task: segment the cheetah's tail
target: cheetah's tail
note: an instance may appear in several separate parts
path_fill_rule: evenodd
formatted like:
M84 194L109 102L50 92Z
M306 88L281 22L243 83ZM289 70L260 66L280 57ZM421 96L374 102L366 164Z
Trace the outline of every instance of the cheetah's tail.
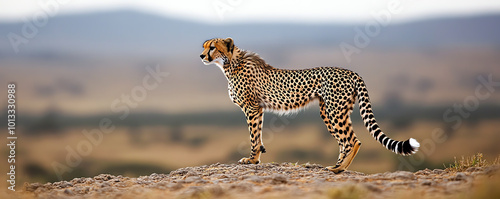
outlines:
M403 155L409 155L413 154L417 152L420 145L415 139L411 138L405 141L397 141L390 138L383 133L377 123L374 116L365 83L364 82L361 77L358 76L357 80L355 81L356 85L360 111L361 116L363 120L365 126L372 136L380 143L386 148L398 154Z

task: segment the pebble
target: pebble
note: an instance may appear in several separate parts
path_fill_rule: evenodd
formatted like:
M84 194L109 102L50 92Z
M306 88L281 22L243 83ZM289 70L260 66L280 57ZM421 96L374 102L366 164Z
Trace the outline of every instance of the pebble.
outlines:
M272 179L272 183L275 184L283 184L287 183L288 179L287 181L287 177L281 174L275 174L271 177Z
M197 176L191 176L187 177L184 181L186 183L193 183L199 181L203 180L202 179L201 177Z
M457 181L467 180L468 177L463 173L461 172L458 173L451 179Z
M430 180L426 180L422 182L421 185L428 186L434 185L432 184L434 183Z
M175 191L180 189L184 187L181 183L173 183L168 185L167 184L167 189L168 187L171 191Z
M100 186L101 188L106 187L108 187L112 185L108 182L104 182L100 184Z
M244 182L239 183L231 184L229 187L229 189L233 189L239 191L245 192L249 192L253 191L253 184Z
M441 174L445 172L445 170L441 169L434 169L432 172L435 174Z
M90 191L90 187L85 187L79 186L81 187L76 187L72 190L75 192L79 194L85 194L89 192Z
M415 176L412 172L404 171L396 171L396 172L388 174L387 176L390 178L396 179L399 180L403 180L414 179L415 177Z
M391 182L387 185L391 186L395 186L408 185L409 183L410 182L400 181L394 181L396 182Z
M185 176L187 177L194 176L199 176L200 174L195 171L190 170L190 171L187 172Z
M224 174L216 174L211 176L214 178L219 179L229 178L229 176Z
M471 167L467 169L466 168L466 172L473 172L483 170L481 168L477 167Z
M248 176L245 178L247 182L248 181L253 182L260 183L264 181L264 178L263 177L252 175L254 176Z
M66 181L63 181L59 182L55 182L53 185L57 186L59 188L63 188L72 187L73 185L73 184Z
M367 190L378 193L382 192L382 189L381 189L374 184L370 183L364 183L362 184Z
M65 188L64 193L68 195L73 195L74 194L72 190L68 189L66 189Z

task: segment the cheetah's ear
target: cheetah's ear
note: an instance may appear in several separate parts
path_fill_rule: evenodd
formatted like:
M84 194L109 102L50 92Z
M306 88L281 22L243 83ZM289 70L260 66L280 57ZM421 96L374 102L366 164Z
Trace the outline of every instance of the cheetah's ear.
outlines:
M232 38L229 37L224 40L226 44L227 50L228 52L232 54L234 49L234 43Z

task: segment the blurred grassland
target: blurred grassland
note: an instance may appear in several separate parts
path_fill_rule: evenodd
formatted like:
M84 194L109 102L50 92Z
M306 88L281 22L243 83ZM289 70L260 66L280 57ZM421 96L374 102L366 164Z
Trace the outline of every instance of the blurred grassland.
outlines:
M110 118L116 128L112 133L103 135L103 141L70 172L63 175L65 181L77 177L88 177L103 173L135 177L154 173L164 173L182 167L216 163L234 163L242 157L248 156L250 151L248 130L242 113L227 97L227 81L215 66L203 66L196 57L184 55L174 58L170 57L154 62L129 57L121 59L90 59L75 67L53 60L0 60L2 67L0 82L4 86L10 78L18 82L18 171L19 182L46 182L58 181L51 164L55 162L64 163L67 153L65 147L75 147L86 138L81 131L97 128L101 118ZM422 143L422 148L415 156L401 157L385 149L370 136L362 124L357 107L352 114L355 132L363 144L360 151L349 169L367 173L372 173L399 170L402 161L413 163L412 170L428 168L440 168L453 162L455 157L472 155L481 152L487 158L493 158L500 154L500 127L500 92L495 90L486 101L479 101L478 108L462 119L458 128L453 128L454 123L443 120L443 113L457 104L463 104L467 96L473 96L476 88L481 83L476 79L480 75L492 75L496 82L500 76L498 49L487 48L384 51L364 51L350 64L342 63L342 54L332 48L313 48L306 52L291 51L283 60L279 61L280 53L261 53L268 62L280 68L302 68L325 65L343 66L361 74L367 84L376 118L383 131L393 139L404 140L413 137ZM295 115L282 117L265 113L263 138L267 151L262 157L262 162L279 162L318 163L324 165L334 165L338 156L338 144L329 134L319 115L317 105ZM158 88L148 92L146 98L123 120L118 119L120 114L110 112L111 103L141 84L146 73L144 67L157 63L170 74ZM437 128L442 129L447 139L442 143L432 141L432 132ZM4 144L1 148L3 154L9 154ZM0 164L1 168L6 170L6 164ZM26 74L25 69L30 69L30 74Z

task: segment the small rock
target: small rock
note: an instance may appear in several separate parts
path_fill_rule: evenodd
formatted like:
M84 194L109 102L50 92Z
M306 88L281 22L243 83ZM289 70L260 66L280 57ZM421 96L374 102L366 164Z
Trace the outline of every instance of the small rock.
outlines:
M84 180L85 184L92 184L96 181L92 178L85 178L85 182Z
M238 191L246 192L250 192L251 190L253 193L253 184L249 183L246 183L245 182L241 183L232 184L228 187L231 189L234 189Z
M264 179L262 177L253 175L251 176L247 176L246 179L248 181L259 183L264 181Z
M326 180L325 178L318 177L320 178L315 178L311 179L313 180L313 183L319 184L323 184Z
M179 169L180 170L171 171L169 175L172 176L183 176L188 173L188 171Z
M389 182L389 184L387 185L392 186L397 186L406 185L410 183L406 181L395 181L393 182Z
M250 171L245 171L238 174L243 177L245 176L249 176L250 173L254 173Z
M73 184L66 181L61 181L63 182L57 182L53 184L58 188L63 188L72 187L73 185Z
M483 170L477 167L471 167L467 169L466 172L473 172Z
M467 180L468 176L461 172L458 173L451 179L457 181Z
M136 181L137 184L146 185L152 184L154 182L147 180L141 179L137 179L137 183Z
M85 183L86 179L82 177L83 178L73 178L75 179L71 180L71 183L76 184L78 184Z
M104 182L100 184L101 189L102 188L111 186L110 185L110 183L108 182Z
M422 182L421 185L426 186L430 186L434 183L430 180L426 180Z
M216 163L209 166L209 167L213 168L214 167L218 167L222 165L218 162Z
M175 191L180 189L184 187L181 183L173 183L166 186L172 191Z
M191 183L202 180L202 178L198 176L189 176L191 177L187 177L184 181L187 183Z
M199 176L200 174L195 171L191 170L190 172L189 170L185 176L187 177L194 176Z
M149 176L148 177L149 180L155 181L159 181L165 179L166 179L169 177L163 174L158 174L154 173ZM117 178L116 181L117 179L116 183L117 182L121 180Z
M416 173L415 171L415 175L429 175L432 171L430 169L426 168L427 169L417 171Z
M119 182L122 180L118 178L114 178L116 179L111 179L110 182L115 182L113 183Z
M129 185L129 183L123 182L119 182L113 185L116 187L120 187L121 188L128 187Z
M344 175L354 175L365 176L366 174L359 172L350 170L346 170L343 172L339 174Z
M307 163L303 165L305 168L319 168L319 169L323 168L323 166L318 164L313 164Z
M212 175L212 177L218 179L223 179L228 178L230 177L225 174L214 174L216 175Z
M69 189L65 189L64 192L65 194L70 195L74 195L73 191Z
M114 178L114 176L109 174L101 174L99 175L94 177L95 180L98 180L107 181L113 178Z
M281 174L275 174L271 177L272 179L272 183L275 184L283 184L287 183L288 179L287 181L287 177Z
M29 184L30 183L25 183L24 186L24 190L28 191L29 192L33 192L40 187L41 187L45 186L39 183L35 183Z
M350 176L346 179L350 179L348 180L356 183L361 181L362 179L360 177L354 176Z
M388 177L392 179L402 179L400 180L414 179L415 177L413 173L412 172L404 171L399 171L392 173L388 174L387 178Z
M445 172L445 170L441 169L434 169L432 172L435 174L441 174Z
M162 181L163 182L159 182L155 184L153 184L155 185L151 187L156 188L166 187L170 184L168 182Z
M79 194L85 194L89 192L90 190L90 188L88 187L75 187L73 191Z
M382 189L381 189L375 185L371 183L365 183L361 184L368 190L370 190L370 191L379 193L382 192Z

